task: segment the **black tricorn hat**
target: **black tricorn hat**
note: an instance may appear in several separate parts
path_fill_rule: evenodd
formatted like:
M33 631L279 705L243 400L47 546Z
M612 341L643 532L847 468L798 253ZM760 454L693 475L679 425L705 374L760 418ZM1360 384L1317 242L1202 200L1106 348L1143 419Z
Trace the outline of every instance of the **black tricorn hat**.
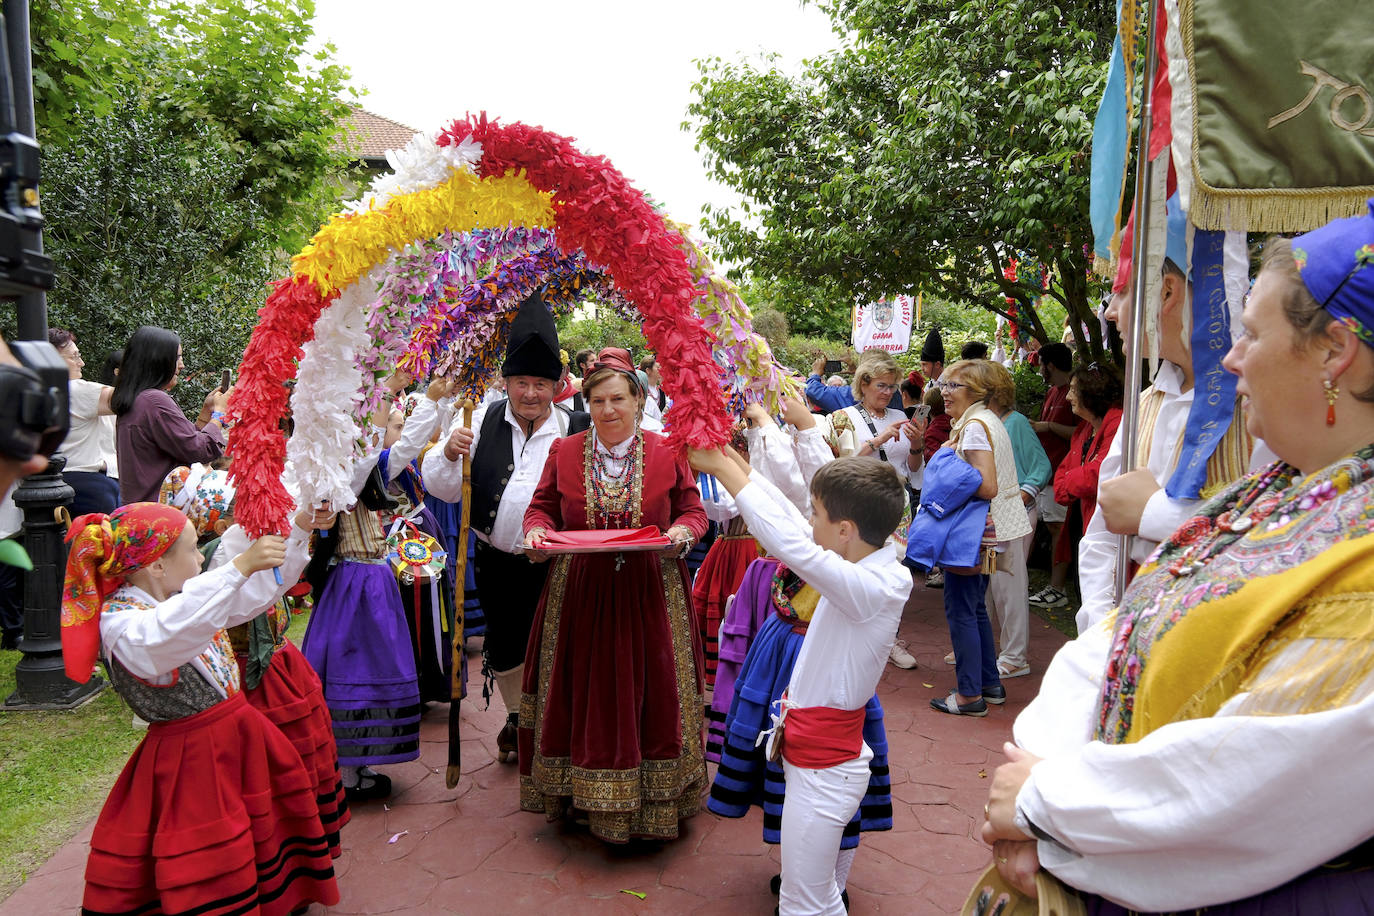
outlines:
M522 302L512 323L506 357L501 368L502 376L532 376L546 378L556 382L561 378L563 367L554 319L538 290Z
M944 347L938 329L931 329L921 349L920 356L920 361L944 363L945 359Z

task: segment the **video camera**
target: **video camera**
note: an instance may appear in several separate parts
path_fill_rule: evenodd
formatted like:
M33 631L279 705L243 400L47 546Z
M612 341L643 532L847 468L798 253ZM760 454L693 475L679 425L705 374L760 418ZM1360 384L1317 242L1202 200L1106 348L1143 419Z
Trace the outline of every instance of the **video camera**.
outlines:
M42 252L41 234L43 218L38 206L39 150L36 140L17 129L14 86L22 79L27 88L30 78L26 55L17 75L11 59L6 15L11 5L6 1L0 13L0 297L16 301L19 329L40 337L46 327L46 307L41 293L54 287L53 261ZM0 454L24 462L38 453L51 457L63 441L70 426L66 363L46 339L10 341L9 348L22 366L0 365ZM21 31L27 40L27 22Z

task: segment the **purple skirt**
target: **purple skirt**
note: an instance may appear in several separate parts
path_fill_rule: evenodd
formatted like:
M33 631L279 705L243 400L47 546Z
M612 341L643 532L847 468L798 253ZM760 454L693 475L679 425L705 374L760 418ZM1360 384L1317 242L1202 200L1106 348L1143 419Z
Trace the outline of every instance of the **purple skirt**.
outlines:
M332 721L340 767L397 763L419 757L420 698L410 638L396 578L388 565L343 560L332 569L302 641L302 651L319 676Z
M1305 873L1274 889L1233 902L1187 910L1188 915L1209 916L1351 916L1374 913L1374 849L1370 841L1353 850L1345 856ZM1088 916L1153 916L1128 909L1095 895L1081 893Z

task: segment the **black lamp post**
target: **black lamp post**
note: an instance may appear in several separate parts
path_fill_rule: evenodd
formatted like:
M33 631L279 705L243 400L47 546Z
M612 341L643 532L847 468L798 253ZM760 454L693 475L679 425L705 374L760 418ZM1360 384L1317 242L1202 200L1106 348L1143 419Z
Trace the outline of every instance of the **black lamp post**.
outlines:
M4 701L4 710L71 708L88 700L106 685L98 677L80 685L65 676L61 649L60 610L66 555L64 540L67 511L75 493L60 477L66 458L56 454L43 472L22 480L14 494L15 504L24 512L23 544L35 568L23 577L24 634L18 646L25 656L16 667L16 691ZM0 100L0 122L3 126L5 149L16 151L12 158L7 155L1 171L6 179L22 176L36 183L37 173L30 49L28 0L3 0L0 28L5 33L3 45L5 92ZM43 342L30 358L46 362L47 377L63 375L60 359L47 343L46 303L43 289L51 288L51 263L42 255L41 218L37 212L36 188L30 188L23 204L29 208L4 237L18 244L19 251L6 250L6 279L18 281L4 289L7 296L19 292L17 308L18 340ZM64 415L66 410L64 391L58 403Z
M15 668L16 690L3 702L5 710L44 710L67 709L84 704L107 685L103 679L95 677L83 684L71 680L65 674L60 635L60 606L67 550L64 541L66 513L74 495L72 488L63 481L60 473L66 459L58 453L44 471L24 479L15 491L14 501L23 512L23 545L33 564L33 570L23 576L24 634L18 646L24 657Z

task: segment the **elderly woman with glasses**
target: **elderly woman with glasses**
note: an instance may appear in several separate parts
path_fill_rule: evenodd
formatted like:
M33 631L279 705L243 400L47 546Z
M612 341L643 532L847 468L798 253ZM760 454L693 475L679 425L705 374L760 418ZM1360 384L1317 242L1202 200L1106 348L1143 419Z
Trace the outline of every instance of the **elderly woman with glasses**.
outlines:
M870 457L890 464L897 469L910 490L920 491L924 461L923 443L926 424L924 420L908 420L904 411L889 406L898 384L898 367L890 354L881 350L868 350L858 360L851 388L856 403L830 414L831 435L827 438L838 444L838 456ZM915 658L906 650L906 641L898 638L891 651L890 662L906 670L915 667Z
M1021 497L1013 447L1003 422L988 405L1006 370L987 360L961 360L947 367L937 385L944 397L946 410L953 422L949 445L959 457L978 471L982 482L975 496L989 501L989 528L983 537L989 549L996 552L999 566L1007 563L1009 545L1031 533L1030 522ZM930 700L931 707L946 714L986 717L989 704L1005 703L1006 692L1001 683L997 650L986 605L990 568L986 564L970 568L945 567L943 599L955 660L957 688L948 695Z
M1270 239L1243 315L1243 333L1223 361L1247 403L1245 422L1280 458L1214 495L1157 548L1135 576L1116 611L1063 647L1046 671L1039 697L1017 718L1009 758L992 779L983 834L1004 877L1022 893L1033 893L1040 868L1080 894L1087 914L1121 916L1127 912L1180 911L1226 914L1368 913L1374 910L1374 785L1367 775L1374 745L1374 329L1374 216L1342 219L1294 239Z

